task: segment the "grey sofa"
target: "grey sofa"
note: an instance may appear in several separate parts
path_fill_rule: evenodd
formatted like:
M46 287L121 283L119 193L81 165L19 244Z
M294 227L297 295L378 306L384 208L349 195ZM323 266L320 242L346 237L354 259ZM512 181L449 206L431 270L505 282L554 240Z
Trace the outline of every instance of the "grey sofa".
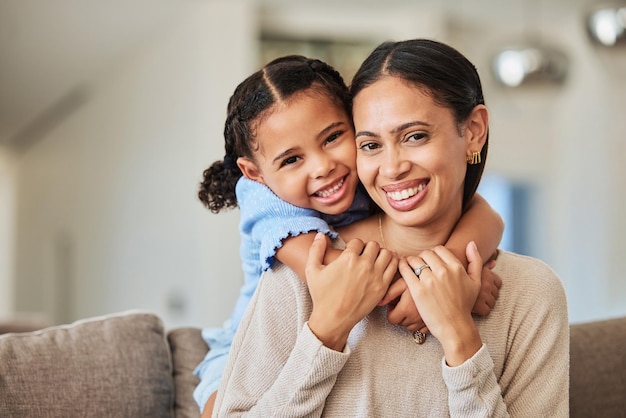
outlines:
M161 320L153 314L140 312L123 312L118 314L84 320L68 325L51 327L36 331L0 335L0 417L199 417L199 412L191 393L198 380L191 372L208 350L197 328L180 328L165 330ZM626 317L571 326L571 370L570 405L572 417L626 417Z

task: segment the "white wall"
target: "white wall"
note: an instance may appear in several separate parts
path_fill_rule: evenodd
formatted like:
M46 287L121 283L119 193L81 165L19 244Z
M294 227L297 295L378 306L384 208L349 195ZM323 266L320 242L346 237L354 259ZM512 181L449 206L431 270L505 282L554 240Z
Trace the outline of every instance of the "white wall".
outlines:
M0 318L12 316L14 309L14 286L15 228L14 220L15 218L15 176L16 166L14 153L0 146Z
M231 309L242 280L238 251L237 212L215 215L203 208L195 196L202 172L209 163L223 156L223 124L227 100L235 86L256 64L254 56L256 33L253 11L246 1L225 1L189 2L180 13L145 42L144 49L126 57L99 79L87 85L88 99L72 116L21 156L19 163L18 188L19 192L17 279L17 309L26 311L42 310L58 322L132 308L148 309L160 314L168 325L219 325Z
M534 186L537 193L530 235L535 250L533 255L547 262L562 277L568 298L570 321L577 322L626 315L626 236L624 216L626 203L626 172L623 161L626 155L626 120L623 115L626 102L626 57L618 50L603 50L593 46L585 36L581 7L563 8L549 19L535 20L531 31L543 42L557 46L568 55L570 62L568 79L564 85L545 89L527 88L516 90L507 90L495 85L490 73L490 58L502 46L525 40L522 34L500 27L495 38L495 28L476 28L470 33L458 33L453 38L454 43L469 54L481 73L488 107L491 112L490 154L486 170Z
M214 215L204 209L194 196L204 166L223 155L222 130L226 101L237 83L254 68L258 19L248 1L190 2L183 12L151 38L140 53L127 57L108 73L88 85L89 100L66 121L25 153L17 163L18 217L16 310L44 310L58 322L130 308L147 308L160 314L168 325L218 325L231 310L241 281L238 251L237 212ZM498 37L490 26L466 24L446 27L438 6L418 13L412 5L403 11L375 9L350 15L350 8L333 9L333 16L344 24L315 26L314 20L326 19L327 14L301 5L282 14L267 13L259 19L266 25L294 24L291 30L301 35L317 31L330 34L334 27L344 37L346 28L361 27L360 37L372 33L379 37L394 38L430 36L449 41L468 55L479 67L492 117L489 171L536 186L535 219L530 233L536 256L548 262L563 279L569 299L570 319L575 322L626 314L626 218L626 169L622 161L626 153L626 120L622 114L626 104L626 64L609 53L600 53L586 41L578 7L565 8L549 26L542 26L545 38L561 46L570 55L571 71L565 86L541 91L530 89L510 91L496 86L489 74L491 54L507 40L520 39L520 34L501 26ZM181 301L182 313L168 306ZM3 283L0 269L0 291L12 287ZM382 16L392 17L386 25Z

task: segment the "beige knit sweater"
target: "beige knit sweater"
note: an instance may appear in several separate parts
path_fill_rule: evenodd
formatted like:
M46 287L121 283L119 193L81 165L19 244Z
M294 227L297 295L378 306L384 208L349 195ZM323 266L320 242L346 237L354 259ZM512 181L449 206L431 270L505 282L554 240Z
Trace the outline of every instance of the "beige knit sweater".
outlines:
M337 417L469 417L476 416L567 417L569 394L569 332L565 294L560 280L550 268L536 259L501 251L495 272L504 280L496 306L488 317L475 317L484 345L478 352L461 366L453 368L446 366L439 342L431 335L423 345L417 345L405 328L388 324L384 308L377 308L354 328L344 353L325 348L310 331L306 322L312 310L312 304L306 285L289 269L282 265L265 274L237 332L215 406L214 416L303 417L314 416Z

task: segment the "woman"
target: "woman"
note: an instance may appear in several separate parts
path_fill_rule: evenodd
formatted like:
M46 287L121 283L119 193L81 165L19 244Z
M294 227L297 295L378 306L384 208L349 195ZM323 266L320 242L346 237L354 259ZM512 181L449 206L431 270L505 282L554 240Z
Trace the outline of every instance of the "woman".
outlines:
M468 245L469 276L451 253L442 247L478 186L487 153L488 133L488 111L484 104L480 80L473 65L454 48L427 39L381 44L365 61L354 78L351 90L357 146L357 172L368 193L383 212L338 231L347 248L339 258L325 267L322 263L326 240L317 239L312 246L306 271L308 288L284 265L264 275L236 336L216 403L217 416L248 414L256 416L568 416L569 344L565 294L557 275L538 260L501 251L494 271L504 281L495 307L489 317L472 317L471 309L480 285L480 258L475 246ZM384 296L393 278L397 262L390 250L401 256L398 269L403 277L390 286L408 286L414 303L433 336L418 346L405 328L388 324Z

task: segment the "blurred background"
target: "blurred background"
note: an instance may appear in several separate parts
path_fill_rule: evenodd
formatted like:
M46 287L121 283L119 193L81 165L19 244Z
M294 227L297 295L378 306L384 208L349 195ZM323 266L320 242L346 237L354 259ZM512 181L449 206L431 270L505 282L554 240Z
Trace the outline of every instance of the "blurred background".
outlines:
M613 20L591 19L602 4L591 0L449 0L361 1L235 0L0 0L0 318L38 318L53 324L130 309L146 309L161 315L167 327L219 325L229 316L242 281L239 256L238 211L212 215L195 197L203 169L223 155L222 131L227 100L237 84L271 58L288 53L301 53L330 61L348 81L364 57L381 41L428 36L454 45L475 63L481 75L491 118L490 150L482 193L506 219L506 229L502 247L545 260L561 277L567 293L572 323L626 315L626 53L622 31L626 17L622 2ZM587 25L593 20L597 24L595 41Z

